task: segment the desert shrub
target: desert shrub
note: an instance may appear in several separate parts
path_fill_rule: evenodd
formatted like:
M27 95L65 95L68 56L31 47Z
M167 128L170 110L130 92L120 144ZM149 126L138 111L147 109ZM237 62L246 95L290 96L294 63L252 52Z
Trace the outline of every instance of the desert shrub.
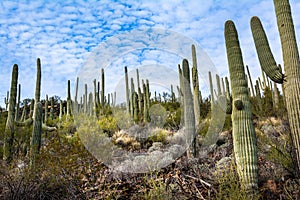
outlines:
M149 177L145 177L145 181L146 185L150 188L144 195L144 199L147 200L169 200L173 199L172 196L172 192L167 189L166 183L162 180L157 180L151 173L150 175L150 179Z
M256 199L260 199L259 195L251 196L255 194L249 194L240 186L238 175L236 171L236 165L235 165L233 160L232 160L229 166L226 167L226 170L220 172L217 177L216 176L217 180L218 187L215 199L221 200L225 199L236 200L246 200L251 199L255 200Z
M80 159L80 155L85 154L84 148L82 146L78 141L71 143L73 144L67 143L66 139L56 135L56 137L52 137L48 143L43 146L37 160L35 167L33 168L28 165L29 161L27 157L20 156L15 158L13 163L8 166L3 164L0 173L0 188L4 188L0 192L0 197L4 199L80 199L84 199L84 196L81 190L79 174L75 172L78 165L78 159Z
M164 128L167 128L173 130L178 130L180 128L181 118L181 108L177 108L177 109L171 112L168 112L168 115L166 119L166 124L165 122Z
M152 143L156 142L160 142L164 144L167 144L167 138L170 134L170 131L164 129L156 128L149 138L147 140L151 142Z
M100 127L103 131L104 132L111 136L112 136L114 132L118 130L117 122L115 118L111 116L107 116L105 117L103 116L99 118L98 122L97 122Z
M122 130L117 132L112 136L112 142L115 144L127 149L135 150L140 149L141 145L135 138L128 135L125 131Z

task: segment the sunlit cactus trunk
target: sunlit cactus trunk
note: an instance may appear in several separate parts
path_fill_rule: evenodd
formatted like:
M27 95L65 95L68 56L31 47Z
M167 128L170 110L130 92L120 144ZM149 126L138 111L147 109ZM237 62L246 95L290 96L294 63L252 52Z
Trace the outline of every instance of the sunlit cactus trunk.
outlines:
M253 192L255 194L258 187L258 170L257 155L256 136L252 120L251 106L249 100L247 83L245 77L245 73L243 61L237 33L234 23L230 20L225 22L225 37L227 54L230 76L232 95L232 119L233 129L232 136L233 134L234 153L236 161L238 175L241 183L244 189L249 192Z
M195 45L192 45L192 59L193 63L192 72L193 90L194 100L194 106L195 120L196 126L198 126L200 121L200 110L199 93L199 83L198 76L197 61Z
M10 93L8 109L8 113L6 125L4 135L3 157L3 160L7 162L10 162L12 159L12 149L14 137L14 125L15 113L16 99L17 95L18 75L18 65L15 64L13 67L11 83Z

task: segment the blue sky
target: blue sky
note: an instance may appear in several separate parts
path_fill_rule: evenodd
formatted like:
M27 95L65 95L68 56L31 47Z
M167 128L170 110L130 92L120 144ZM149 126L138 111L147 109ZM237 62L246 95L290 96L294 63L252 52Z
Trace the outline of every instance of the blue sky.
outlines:
M214 65L213 69L222 76L228 76L224 34L224 22L229 19L235 22L238 32L245 65L249 65L253 78L260 76L260 69L250 29L250 18L255 15L260 17L267 34L275 58L278 63L282 62L279 34L277 29L274 8L272 0L216 0L212 1L206 0L196 0L184 1L180 0L124 1L85 1L81 0L71 1L42 1L38 0L32 1L27 0L13 1L0 1L0 41L1 45L0 54L0 105L3 106L3 100L10 86L11 72L13 64L19 64L19 82L22 86L22 98L34 98L35 82L36 59L41 57L42 67L42 99L47 94L51 96L56 95L65 99L67 92L67 80L70 79L73 88L77 76L82 73L90 59L101 49L107 52L103 45L108 41L114 41L113 47L117 48L122 42L119 37L137 30L148 30L153 28L158 30L171 31L183 38L189 38L200 46L199 52L205 52ZM103 55L98 54L97 67L103 67L100 63L109 57L111 62L104 66L108 74L106 78L107 92L114 90L121 79L124 71L123 67L128 65L129 71L151 65L163 65L168 67L173 66L175 71L185 54L181 55L177 52L169 52L161 43L158 47L147 49L137 49L133 46L131 51L119 56ZM296 33L300 31L300 13L295 11L300 10L300 1L290 0ZM100 76L100 70L95 71L94 77ZM198 62L198 68L207 68ZM161 80L166 76L161 73ZM297 35L298 45L300 35ZM172 43L171 39L168 43Z

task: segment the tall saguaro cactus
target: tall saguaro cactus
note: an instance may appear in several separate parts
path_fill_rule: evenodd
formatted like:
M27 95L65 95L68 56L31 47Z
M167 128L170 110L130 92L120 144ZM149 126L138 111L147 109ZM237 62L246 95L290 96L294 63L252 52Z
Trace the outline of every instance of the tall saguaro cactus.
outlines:
M33 168L36 161L36 157L39 152L41 145L41 140L42 122L42 106L41 102L35 102L34 114L33 129L31 141L30 152L30 164Z
M233 138L235 160L236 158L237 171L242 185L248 192L256 191L258 182L257 148L256 143L256 136L254 128L252 121L252 114L249 100L247 83L245 77L245 73L242 55L239 43L238 36L234 23L228 19L225 24L225 36L227 55L228 62L230 74L231 87L232 93L232 103L233 101L232 110Z
M277 21L277 26L279 31L281 43L285 74L283 74L280 66L275 64L269 65L265 62L260 62L261 66L268 76L276 83L283 83L283 91L285 99L285 103L287 108L288 116L295 153L295 160L297 175L300 176L300 106L300 62L294 27L289 0L273 0L274 3ZM258 56L260 61L262 56L266 60L274 59L270 47L269 49L268 41L260 21L258 17L253 17L251 20L251 24L252 32L255 43ZM266 52L262 52L261 49L266 45Z
M10 162L12 158L12 149L14 137L14 122L15 114L16 98L17 94L18 76L18 66L16 63L13 67L11 83L10 93L8 109L8 114L7 119L4 136L3 156L3 160L7 161L5 162Z
M30 157L31 157L30 161L31 165L34 165L36 159L36 155L39 153L41 145L41 141L42 123L42 113L43 113L42 109L42 105L40 101L41 81L41 63L39 57L37 60L37 73L36 82L35 97L34 106L33 123L33 127L31 143Z
M196 156L196 137L195 133L196 133L195 127L195 123L194 104L193 97L191 92L190 83L190 73L189 64L187 60L183 58L182 65L182 70L183 78L182 76L183 88L184 108L184 121L185 133L192 138L187 138L187 142L190 143L191 141L191 145L189 147L188 151L189 151L194 155L192 156Z
M101 72L101 102L102 108L104 108L105 102L105 77L104 70L102 67Z
M198 126L200 121L200 110L199 93L199 83L198 76L197 61L195 45L192 45L192 58L193 62L192 73L193 86L194 94L194 108L195 118L196 126Z
M128 73L127 66L124 67L125 73L125 82L126 98L126 105L127 113L130 114L130 101L129 88L128 77Z

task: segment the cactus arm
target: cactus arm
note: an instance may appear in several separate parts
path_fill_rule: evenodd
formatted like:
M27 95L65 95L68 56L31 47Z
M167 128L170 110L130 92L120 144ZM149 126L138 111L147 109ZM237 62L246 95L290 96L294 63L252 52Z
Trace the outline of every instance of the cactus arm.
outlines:
M283 83L284 77L284 76L277 66L269 45L268 40L260 20L258 17L255 16L251 18L251 29L256 49L261 67L268 77L270 77L274 82L279 83Z

